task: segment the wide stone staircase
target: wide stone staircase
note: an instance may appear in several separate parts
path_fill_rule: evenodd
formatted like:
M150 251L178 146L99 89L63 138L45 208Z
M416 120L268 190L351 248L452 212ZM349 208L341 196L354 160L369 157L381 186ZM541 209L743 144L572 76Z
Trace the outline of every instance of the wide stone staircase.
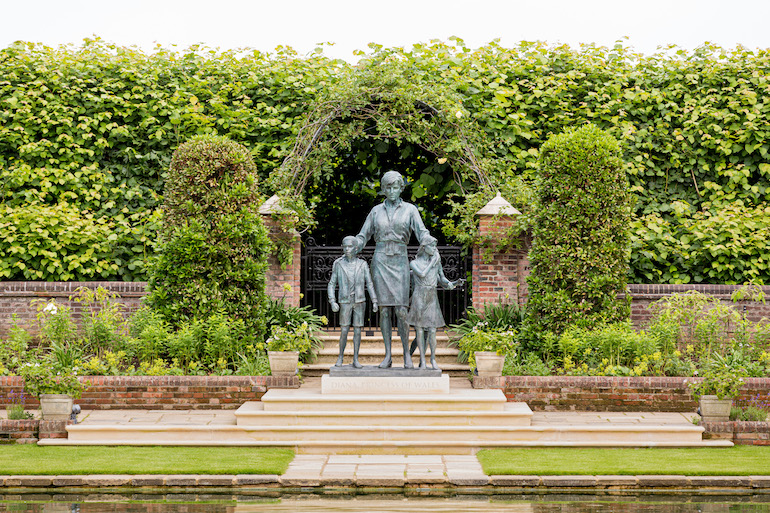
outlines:
M320 337L324 344L315 361L303 365L302 370L303 377L318 377L328 373L330 367L334 365L339 355L339 341L340 333L339 329L332 329L324 332ZM451 377L468 377L470 371L467 363L458 363L457 359L459 352L458 348L450 346L450 336L441 329L437 334L436 360L443 372ZM362 365L379 365L384 358L385 352L384 343L379 328L364 328L362 332L362 339L359 354L359 360ZM394 329L392 337L392 351L394 368L403 366L403 353L401 341ZM345 351L345 364L351 364L353 355L353 335L351 329L348 335L348 341ZM417 350L411 359L416 366L419 361L419 354ZM415 336L414 327L410 331L410 345ZM430 350L428 349L427 354L429 359Z

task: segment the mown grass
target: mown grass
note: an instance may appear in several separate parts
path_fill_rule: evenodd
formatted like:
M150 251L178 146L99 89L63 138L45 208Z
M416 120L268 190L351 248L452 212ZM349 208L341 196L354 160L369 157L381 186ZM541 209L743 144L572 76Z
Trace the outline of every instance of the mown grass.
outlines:
M292 449L249 447L184 447L76 446L72 447L21 445L0 445L0 474L10 475L101 474L283 474L294 457Z
M750 446L736 446L731 448L692 448L688 449L648 448L527 448L487 449L478 452L478 457L487 475L559 475L563 474L596 475L672 474L687 475L770 475L770 447Z

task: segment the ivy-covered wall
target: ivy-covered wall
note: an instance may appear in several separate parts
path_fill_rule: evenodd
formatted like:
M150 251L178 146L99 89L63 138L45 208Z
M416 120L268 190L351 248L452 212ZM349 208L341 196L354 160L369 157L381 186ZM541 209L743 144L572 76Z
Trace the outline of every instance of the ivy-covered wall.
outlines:
M50 48L18 42L0 51L0 278L6 280L144 280L146 259L153 254L165 173L175 147L192 136L207 133L225 135L249 148L263 179L274 172L291 149L296 134L319 92L357 70L356 66L315 54L301 58L287 49L276 54L224 52L195 47L180 53L161 50L149 55L96 40L79 47ZM376 66L385 60L402 60L417 80L450 86L462 99L463 108L489 140L488 155L495 163L493 180L531 179L543 141L567 127L592 122L618 139L636 202L634 211L630 283L740 283L751 279L768 281L770 214L770 144L767 139L770 128L770 52L725 49L706 46L689 53L678 51L643 57L624 47L571 49L524 42L514 49L491 44L474 51L458 41L417 46L411 51L382 48L374 50L357 66ZM338 155L343 168L348 155Z

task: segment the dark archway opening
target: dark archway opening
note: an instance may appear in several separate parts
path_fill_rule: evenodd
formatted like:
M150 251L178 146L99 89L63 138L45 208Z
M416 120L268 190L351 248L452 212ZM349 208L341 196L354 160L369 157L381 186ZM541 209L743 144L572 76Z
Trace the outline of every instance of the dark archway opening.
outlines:
M379 194L379 180L384 172L391 169L400 172L407 182L402 198L413 204L419 209L426 227L441 243L445 242L441 223L451 212L448 198L462 193L462 186L456 182L448 162L441 162L435 155L413 144L379 139L358 139L352 143L350 150L338 156L334 173L307 187L306 194L309 200L316 204L314 215L317 224L306 234L320 245L339 245L344 236L357 234L370 210L383 199Z

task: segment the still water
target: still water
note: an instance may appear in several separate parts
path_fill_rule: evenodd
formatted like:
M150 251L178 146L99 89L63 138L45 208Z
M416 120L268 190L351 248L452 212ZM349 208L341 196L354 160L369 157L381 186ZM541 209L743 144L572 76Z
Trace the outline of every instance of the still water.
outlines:
M500 496L408 497L396 495L343 495L330 497L296 495L276 497L196 495L114 496L101 494L88 496L0 495L0 512L39 513L92 513L103 512L126 513L278 513L295 512L324 513L394 513L398 512L443 513L457 512L470 513L603 513L608 512L637 513L770 513L770 495L725 496L651 495L614 497L606 496L545 495L541 496Z

